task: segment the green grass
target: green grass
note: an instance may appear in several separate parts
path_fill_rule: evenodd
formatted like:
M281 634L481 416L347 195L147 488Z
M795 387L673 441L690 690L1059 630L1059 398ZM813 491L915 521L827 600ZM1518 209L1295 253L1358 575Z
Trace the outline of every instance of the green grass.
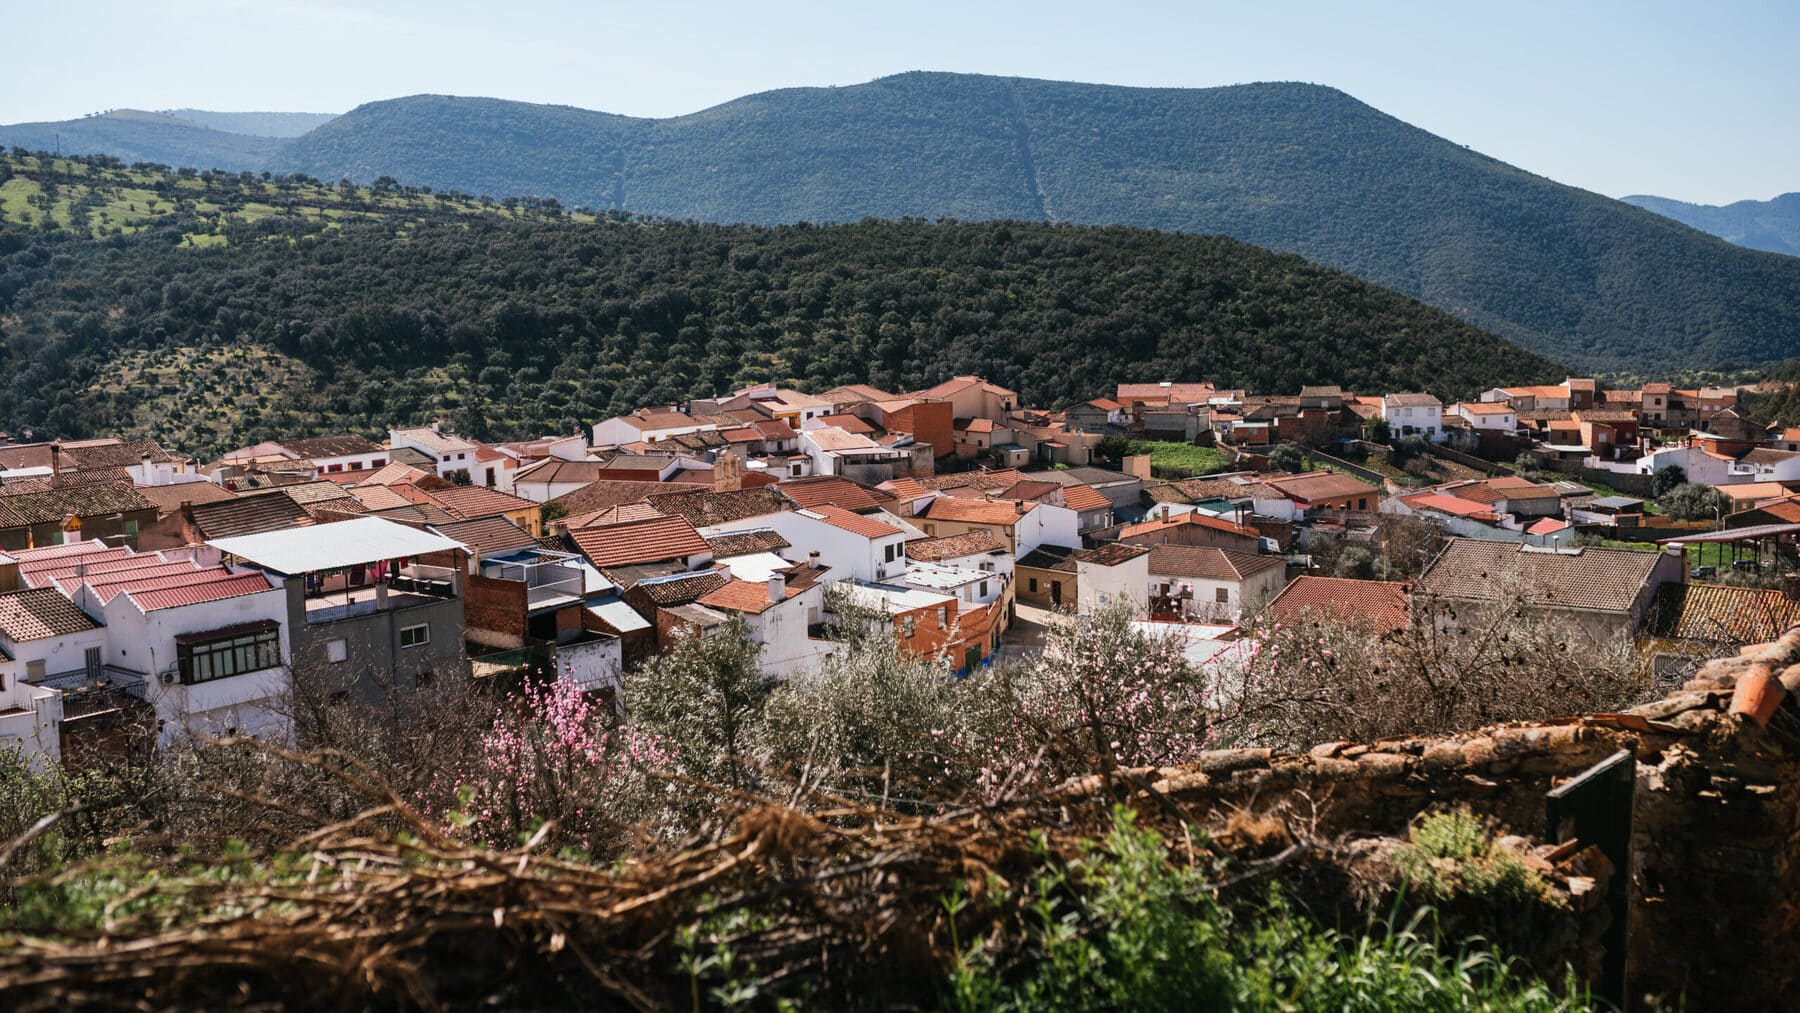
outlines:
M1172 441L1137 441L1133 447L1133 453L1150 453L1152 468L1181 469L1198 476L1232 470L1235 466L1231 458L1219 449Z

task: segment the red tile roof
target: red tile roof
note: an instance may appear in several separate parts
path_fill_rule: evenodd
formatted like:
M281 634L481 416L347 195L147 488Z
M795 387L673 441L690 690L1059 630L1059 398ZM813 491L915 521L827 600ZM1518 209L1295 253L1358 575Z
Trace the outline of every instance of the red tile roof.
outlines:
M734 579L698 599L699 603L710 607L750 614L761 614L774 604L770 597L768 584ZM790 597L799 593L799 589L787 590L784 597Z
M0 634L15 642L31 641L67 635L97 628L96 624L68 598L53 589L42 588L16 591L0 594Z
M1404 628L1408 621L1408 586L1402 583L1302 575L1286 586L1267 606L1267 612L1282 623L1300 622L1307 615L1360 625L1371 632L1386 633Z
M1158 544L1150 547L1149 569L1151 574L1222 581L1241 581L1285 565L1283 557L1259 555L1210 547L1167 544Z
M1124 539L1190 524L1252 538L1261 538L1261 532L1254 528L1198 512L1191 512L1165 520L1154 520L1126 526L1120 530L1119 537Z
M1065 486L1063 492L1064 505L1069 509L1081 512L1111 508L1111 501L1103 494L1089 486L1083 485Z
M924 516L933 520L1013 527L1025 512L1018 508L1023 505L1027 510L1036 509L1036 504L1016 504L1010 501L992 501L984 499L968 499L949 496L940 496L931 503Z
M536 502L484 486L452 486L448 488L429 490L428 495L452 515L464 520L474 520L538 508Z
M895 501L895 496L885 491L838 476L818 476L781 482L776 488L798 507L809 508L825 505L832 505L859 512L882 507Z
M222 600L271 590L268 580L261 573L246 573L192 584L127 591L127 596L145 612Z
M926 562L934 562L958 557L992 552L1005 549L1005 543L990 531L982 529L949 536L914 540L907 544L906 553L908 559Z
M801 511L803 515L814 516L837 528L872 539L905 534L903 529L883 522L872 515L859 514L833 505L824 505Z
M709 546L688 521L679 517L662 517L601 528L578 529L569 533L582 552L597 567L618 566L672 559L709 553Z

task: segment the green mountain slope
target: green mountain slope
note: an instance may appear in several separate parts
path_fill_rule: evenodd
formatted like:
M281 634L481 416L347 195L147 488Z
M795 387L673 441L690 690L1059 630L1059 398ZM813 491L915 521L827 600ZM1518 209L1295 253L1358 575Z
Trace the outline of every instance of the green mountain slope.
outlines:
M1221 233L1266 247L1294 252L1405 292L1531 348L1592 368L1667 368L1757 363L1800 353L1800 264L1732 246L1630 206L1530 174L1403 123L1332 89L1302 84L1262 84L1210 89L1143 89L917 72L845 88L784 90L752 96L687 116L655 121L495 100L419 96L363 106L284 146L272 164L324 178L394 176L408 182L473 192L542 194L573 204L687 218L769 224L904 216L1026 219Z
M103 154L128 162L151 162L173 166L236 171L261 170L282 142L276 137L259 137L216 129L173 114L124 109L75 120L0 125L0 147L73 154Z
M1293 391L1305 383L1339 383L1368 391L1423 388L1461 397L1503 381L1534 382L1562 377L1560 367L1422 304L1347 275L1222 237L1040 224L891 222L767 228L572 216L555 208L481 205L414 193L359 191L220 175L154 177L113 167L0 159L0 243L0 427L72 436L113 430L149 434L199 454L275 432L359 429L442 416L473 435L507 437L562 430L632 408L771 379L819 390L850 381L912 389L964 372L982 372L1052 407L1099 394L1123 379L1209 379L1269 391ZM147 213L144 194L161 194L160 213Z
M1721 206L1697 204L1649 195L1630 195L1620 200L1675 220L1738 245L1765 251L1800 256L1800 192L1781 195L1766 201L1744 200Z

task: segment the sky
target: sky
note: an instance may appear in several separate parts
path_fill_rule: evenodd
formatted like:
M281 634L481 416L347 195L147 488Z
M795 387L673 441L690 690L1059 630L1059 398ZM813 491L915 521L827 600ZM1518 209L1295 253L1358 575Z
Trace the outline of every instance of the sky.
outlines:
M940 2L756 2L473 0L82 0L22 5L7 15L11 44L0 61L0 123L64 119L113 108L342 112L362 102L428 92L564 104L636 116L672 117L770 88L853 84L908 70L956 71L1142 86L1204 87L1289 79L1331 85L1417 126L1544 176L1612 196L1648 193L1711 204L1800 191L1800 2L1771 2L1349 2L1324 0Z

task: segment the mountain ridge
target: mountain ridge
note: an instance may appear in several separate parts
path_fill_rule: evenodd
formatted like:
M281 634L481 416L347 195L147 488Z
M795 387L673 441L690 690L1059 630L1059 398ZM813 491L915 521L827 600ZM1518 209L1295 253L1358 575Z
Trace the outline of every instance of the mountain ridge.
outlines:
M681 116L654 119L497 99L423 95L370 102L278 146L263 168L366 183L380 177L468 194L551 196L565 204L669 218L771 224L911 217L1111 224L1229 237L1318 262L1412 296L1532 349L1591 371L1745 366L1800 355L1800 263L1736 246L1657 214L1537 175L1406 123L1333 87L1297 82L1267 82L1205 89L1139 88L933 72L911 72L851 86L786 88L749 95Z
M1644 194L1621 196L1622 201L1674 220L1747 248L1800 257L1800 192L1789 192L1764 200L1742 200L1723 205L1709 205Z

